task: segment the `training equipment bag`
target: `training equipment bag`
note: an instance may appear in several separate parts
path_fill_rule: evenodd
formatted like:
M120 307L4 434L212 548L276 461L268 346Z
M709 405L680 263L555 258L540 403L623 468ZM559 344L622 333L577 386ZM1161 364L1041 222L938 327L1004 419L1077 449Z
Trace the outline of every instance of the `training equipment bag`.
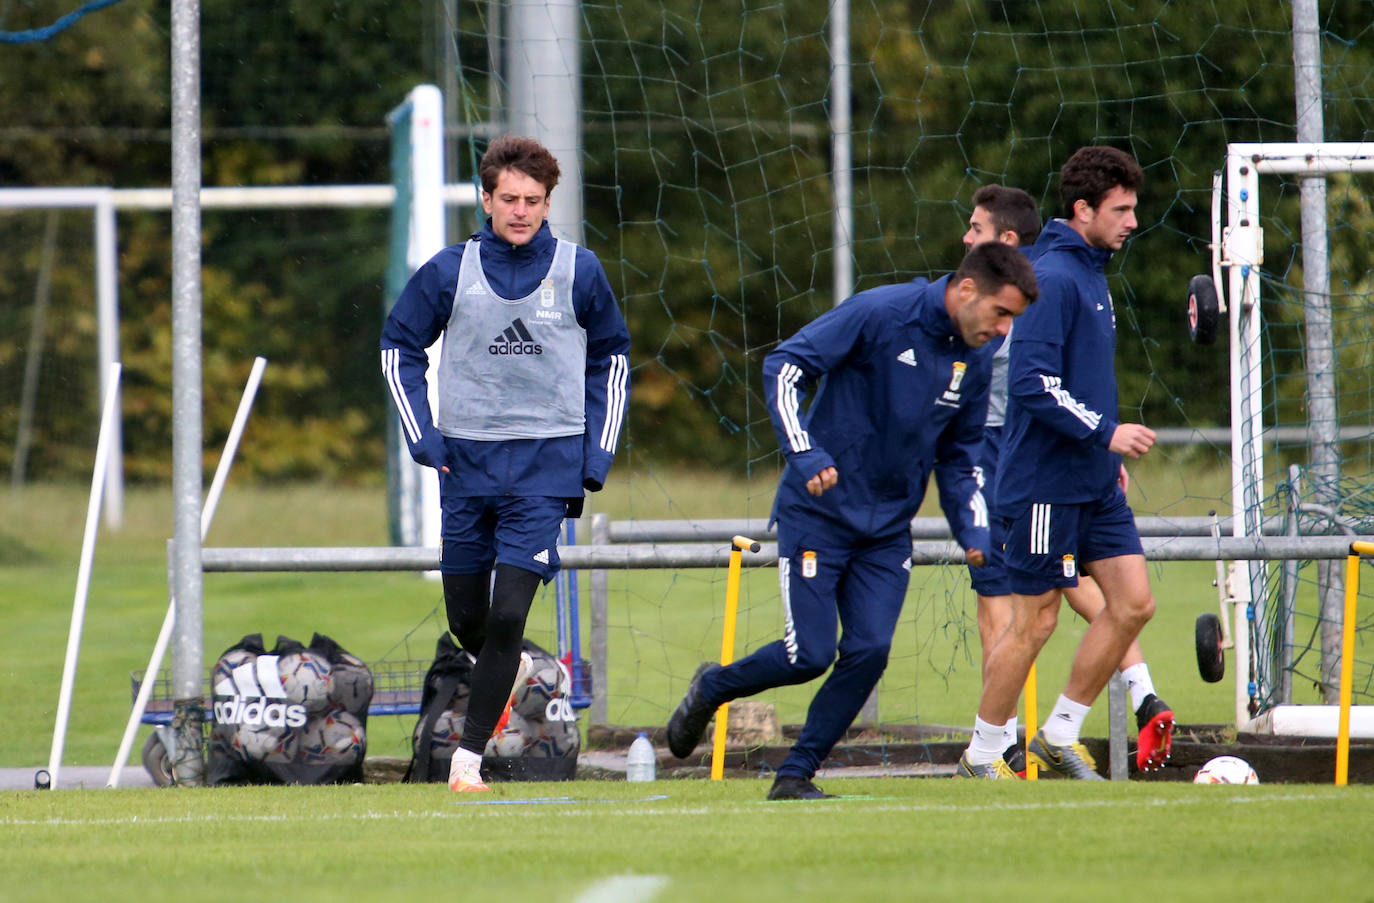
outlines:
M486 781L521 780L528 781L573 780L581 741L575 714L569 699L571 680L565 665L550 653L526 639L522 647L533 659L534 667L527 679L514 689L514 697L507 725L489 740L483 756L482 775ZM473 657L458 648L447 632L437 642L435 658L426 675L422 692L421 711L413 736L413 758L404 780L415 782L447 781L450 761L461 739L468 701Z
M281 635L270 652L264 648L261 634L248 635L220 655L212 674L213 714L207 784L316 784L360 782L366 749L366 718L373 691L373 678L368 666L327 636L316 633L308 646Z

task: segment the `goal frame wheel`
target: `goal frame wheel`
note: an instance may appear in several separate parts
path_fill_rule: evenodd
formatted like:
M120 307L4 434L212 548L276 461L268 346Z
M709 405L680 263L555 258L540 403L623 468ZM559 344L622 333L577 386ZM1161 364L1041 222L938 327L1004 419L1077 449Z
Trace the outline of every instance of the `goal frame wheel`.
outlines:
M1213 613L1205 613L1198 616L1195 626L1195 638L1198 669L1203 680L1209 683L1221 682L1225 674L1225 660L1223 652L1223 635L1220 617Z
M1215 285L1211 276L1205 275L1195 275L1188 283L1187 319L1190 338L1197 345L1212 345L1216 340L1220 317L1220 305Z
M156 785L160 787L170 787L173 783L173 776L171 762L166 749L160 737L154 732L148 736L141 750L141 761Z

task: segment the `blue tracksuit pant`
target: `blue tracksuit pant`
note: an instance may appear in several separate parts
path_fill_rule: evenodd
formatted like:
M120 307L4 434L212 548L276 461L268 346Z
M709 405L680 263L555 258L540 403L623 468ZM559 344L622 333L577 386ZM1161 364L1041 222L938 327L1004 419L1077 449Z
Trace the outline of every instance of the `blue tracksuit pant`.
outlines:
M853 534L831 521L790 517L779 521L779 577L785 620L783 638L762 647L734 663L703 675L699 689L713 706L777 687L810 681L834 666L814 697L801 734L777 774L811 778L856 717L885 669L895 627L909 583L911 542L907 530L877 539Z

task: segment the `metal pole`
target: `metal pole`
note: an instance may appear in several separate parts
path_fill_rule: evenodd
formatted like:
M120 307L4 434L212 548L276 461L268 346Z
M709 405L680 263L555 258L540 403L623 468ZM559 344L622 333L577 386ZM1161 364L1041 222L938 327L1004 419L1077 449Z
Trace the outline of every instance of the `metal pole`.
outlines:
M502 75L504 70L503 23L503 12L504 0L488 0L487 5L488 88L489 120L493 123L500 123L504 117L504 106L502 96Z
M458 50L458 32L459 26L457 0L443 0L439 5L442 17L436 29L441 46L437 55L441 62L441 72L436 80L442 88L444 133L443 145L444 173L444 184L458 183L460 176L458 137L450 137L447 128L449 124L459 121L459 101L460 91L459 76L461 61ZM445 208L446 234L466 235L461 211Z
M111 364L103 406L90 494L62 678L48 770L47 787L55 788L59 786L61 764L78 661L99 520L98 513L103 492L113 422L117 419L114 390L120 379L120 364Z
M1107 688L1109 737L1109 779L1115 781L1123 781L1128 779L1127 743L1127 722L1130 711L1128 701L1126 682L1119 672L1115 672L1109 681Z
M94 210L97 272L97 304L99 340L99 357L102 375L107 373L111 365L119 360L119 334L116 223L113 189L107 189L101 193ZM106 490L104 508L106 525L113 529L121 528L123 520L123 499L122 416L116 417L111 438L110 456L107 463ZM121 411L119 386L115 384L115 411Z
M532 137L541 142L558 160L562 174L558 188L552 194L548 222L553 233L580 244L583 240L582 142L580 108L580 6L577 0L512 0L509 11L508 83L509 87L508 122L510 133Z
M851 81L849 18L848 0L833 0L830 11L830 35L829 42L832 73L829 110L831 136L833 209L832 220L833 293L832 304L837 305L853 293L853 261L852 250L853 228Z
M51 293L51 277L59 220L59 209L48 210L36 285L34 303L21 387L19 413L11 472L11 489L20 490L25 483L27 458L33 432L32 425L47 323L47 315Z
M608 640L608 572L603 569L594 569L589 572L589 592L591 599L590 644L593 691L590 713L591 724L608 724L608 664L607 660ZM602 546L610 543L610 517L604 513L592 514L591 523L591 544Z
M1279 615L1282 625L1281 634L1283 646L1278 657L1279 666L1278 683L1278 703L1292 704L1292 671L1295 634L1296 599L1298 591L1299 563L1295 561L1285 561L1281 566L1281 582ZM1292 463L1289 467L1289 481L1286 536L1298 536L1300 529L1300 510L1302 487L1301 467Z
M176 610L172 668L173 726L177 752L171 760L173 779L179 785L196 786L203 782L204 770L202 725L204 718L203 676L202 547L200 536L202 484L202 419L200 235L201 136L200 119L199 0L172 0L172 118L173 447L174 567Z
M1334 369L1334 346L1329 284L1325 174L1300 178L1300 216L1302 239L1303 295L1307 401L1307 439L1309 450L1309 483L1313 500L1334 510L1339 507L1340 457ZM1317 0L1294 0L1292 19L1297 137L1300 142L1319 143L1324 139L1320 33ZM1322 682L1324 702L1331 705L1337 701L1341 656L1341 621L1344 604L1341 564L1337 561L1318 562L1318 583L1321 613Z

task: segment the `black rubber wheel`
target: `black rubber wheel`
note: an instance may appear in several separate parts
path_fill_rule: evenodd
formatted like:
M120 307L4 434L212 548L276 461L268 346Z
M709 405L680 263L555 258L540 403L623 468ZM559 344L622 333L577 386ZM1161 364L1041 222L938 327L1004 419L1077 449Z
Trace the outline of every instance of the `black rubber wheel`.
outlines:
M1211 277L1207 275L1196 275L1189 281L1188 290L1187 317L1190 338L1195 344L1210 345L1216 341L1220 314L1219 301L1215 285Z
M173 782L171 763L165 747L158 735L154 733L149 735L143 746L141 756L144 766L158 787L170 787Z
M1207 613L1198 616L1195 629L1197 661L1200 675L1205 682L1214 683L1221 681L1225 673L1225 661L1223 653L1223 637L1220 618L1217 614Z

